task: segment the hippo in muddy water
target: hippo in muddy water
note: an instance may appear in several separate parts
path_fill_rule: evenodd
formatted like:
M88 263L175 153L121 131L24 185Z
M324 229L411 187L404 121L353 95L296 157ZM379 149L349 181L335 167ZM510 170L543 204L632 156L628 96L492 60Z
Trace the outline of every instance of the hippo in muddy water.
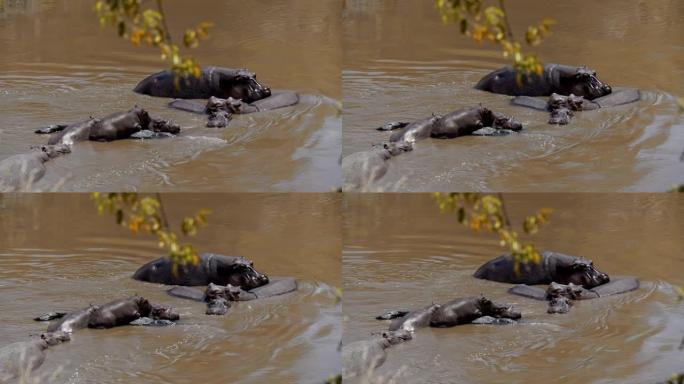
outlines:
M184 286L178 286L170 289L166 292L171 296L203 302L207 303L206 315L225 315L231 306L231 302L238 301L247 301L277 296L296 291L298 288L298 283L294 278L282 277L270 278L268 284L249 290L244 290L239 287L228 284L226 286L210 283L204 291L195 288Z
M454 111L443 116L434 116L408 124L402 123L392 123L389 125L390 129L396 128L400 129L391 135L390 142L403 142L412 143L427 138L447 139L470 135L483 128L490 127L500 130L515 131L519 131L523 128L522 124L515 119L482 106L465 108Z
M46 171L45 163L50 160L63 154L70 153L70 147L63 145L48 145L37 148L30 152L23 154L15 155L0 161L0 192L16 192L25 189L31 189L34 183L40 180L44 175Z
M245 69L230 69L210 66L203 68L199 77L188 76L180 79L177 88L174 82L174 72L167 70L153 74L142 80L133 90L137 93L158 97L185 99L207 99L213 96L225 99L232 98L241 100L246 103L251 103L271 96L271 89L257 82L255 74Z
M147 111L137 106L128 111L114 113L102 119L91 118L81 122L69 125L54 125L47 128L36 130L36 133L41 134L56 133L49 138L48 145L71 145L80 141L110 141L130 138L137 133L143 131L160 132L174 135L180 132L180 127L172 122L151 117Z
M133 321L145 317L160 320L164 320L175 321L179 319L179 315L170 307L154 304L142 297L137 296L115 300L102 305L92 305L86 308L66 314L61 319L50 324L47 330L48 333L65 333L70 334L77 330L85 328L110 328L118 326L128 325Z
M458 298L443 304L433 304L422 309L410 312L400 311L392 311L375 318L383 320L393 319L389 327L390 331L402 330L412 332L421 327L452 327L457 325L468 324L480 319L487 319L487 321L480 321L479 324L504 324L510 322L498 322L497 319L504 319L517 320L521 318L521 313L513 310L509 305L497 303L483 296L478 297Z
M533 73L522 76L521 82L517 82L515 70L511 66L507 66L492 72L481 79L475 87L476 89L513 96L550 96L553 92L565 96L572 94L591 100L606 96L612 92L611 86L600 81L593 70L583 67L578 67L556 64L545 64L542 74Z
M247 291L260 287L269 283L267 276L255 270L252 261L243 257L226 256L212 253L201 253L197 264L188 263L187 265L178 266L174 274L173 261L168 257L161 257L142 266L134 273L133 278L137 280L168 285L195 286L206 286L212 283L225 286L229 284Z
M5 383L22 376L31 377L33 372L41 366L45 360L47 349L60 343L70 340L69 335L64 333L46 333L41 335L41 339L34 339L27 341L13 343L0 348L0 382Z
M380 367L385 361L387 357L386 349L393 345L412 339L412 333L404 330L383 332L369 340L363 340L346 344L342 348L342 353L343 371L342 375L343 381L351 380L357 377L363 377L363 374L370 372L374 369Z
M589 289L606 283L610 280L608 275L597 270L591 260L562 254L554 252L544 251L541 255L540 263L529 263L521 266L518 274L515 270L515 261L511 255L502 255L484 264L474 273L474 277L494 281L518 284L548 284L555 282L562 284L572 283Z
M200 114L206 114L208 117L207 127L216 128L221 128L227 126L232 118L232 114L247 114L266 111L288 107L298 104L300 99L298 93L294 92L283 92L274 94L269 97L249 103L239 99L235 99L231 97L224 99L214 96L210 97L205 104L190 100L175 100L169 103L170 107L188 112Z
M612 279L606 274L596 269L592 261L587 259L544 250L541 254L541 259L539 263L529 263L519 266L519 270L516 274L515 265L515 260L508 254L500 256L484 264L474 273L474 277L482 279L515 284L520 284L509 289L510 293L540 300L550 300L551 298L547 290L529 285L548 284L557 284L559 289L565 289L572 300L589 299L629 292L639 288L639 280L633 277L623 277ZM558 299L561 307L563 299Z

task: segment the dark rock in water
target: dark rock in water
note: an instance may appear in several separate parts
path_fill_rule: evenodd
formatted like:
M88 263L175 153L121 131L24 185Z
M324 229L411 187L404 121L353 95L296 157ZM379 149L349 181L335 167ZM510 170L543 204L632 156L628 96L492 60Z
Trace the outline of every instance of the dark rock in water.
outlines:
M36 321L48 321L64 317L67 313L65 312L48 312L50 313L46 313L34 318L33 320Z
M156 327L171 326L175 325L175 322L169 320L163 319L154 319L147 317L142 317L129 323L130 325L139 326L152 326Z

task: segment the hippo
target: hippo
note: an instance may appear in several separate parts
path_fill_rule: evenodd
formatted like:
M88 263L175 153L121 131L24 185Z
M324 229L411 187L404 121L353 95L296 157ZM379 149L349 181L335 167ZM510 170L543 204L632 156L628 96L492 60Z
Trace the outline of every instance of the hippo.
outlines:
M510 65L492 72L484 77L476 84L475 88L494 93L515 96L549 96L553 93L564 95L572 94L592 100L608 95L612 92L611 86L600 81L596 76L596 72L586 67L578 67L556 64L545 64L541 75L534 73L523 75L520 83L516 77L516 72Z
M343 158L341 166L344 181L343 190L348 191L365 191L372 190L377 182L386 174L389 168L388 160L405 152L410 152L413 148L412 143L402 142L396 143L386 143L382 145L375 146L368 151L357 152Z
M414 143L419 140L424 139L429 137L441 139L448 139L472 134L480 130L485 127L491 127L497 129L511 131L519 131L523 128L522 124L515 119L504 114L492 111L486 107L478 106L477 107L465 108L454 111L443 116L433 116L410 124L396 123L390 124L390 129L395 127L400 129L391 135L390 142L403 142Z
M517 274L515 270L515 260L508 254L502 255L484 264L474 273L474 277L482 279L508 283L519 284L507 290L509 293L540 300L550 300L555 296L554 292L555 288L564 290L564 295L573 300L590 299L633 291L639 288L639 280L633 277L623 277L611 280L609 276L595 268L592 261L587 259L544 250L541 254L541 259L539 263L528 263L520 266ZM551 296L546 290L529 285L557 284L551 288ZM559 308L564 306L563 299L556 299Z
M342 347L342 353L343 369L342 378L344 382L364 375L379 367L385 362L387 355L386 349L393 345L412 339L412 333L404 330L383 332L370 340L365 340L354 342L347 344Z
M226 99L219 98L214 96L210 97L204 105L195 101L185 100L175 100L169 103L169 107L189 112L208 115L207 127L216 128L221 128L227 126L231 119L233 114L246 114L272 110L292 106L299 103L299 95L294 92L283 92L274 94L269 97L249 103L242 100L230 97Z
M492 318L503 318L517 320L521 318L521 313L513 310L511 306L496 303L482 296L478 297L462 298L453 300L442 305L438 309L432 316L429 323L430 327L452 327L458 325L471 323L475 320L484 316L488 316Z
M69 125L54 125L43 129L35 130L38 134L57 133L50 137L47 144L54 145L66 145L71 146L76 142L89 140L92 141L110 141L130 138L133 135L144 130L148 130L154 132L163 132L171 134L176 134L180 132L180 127L172 122L151 117L148 112L137 106L126 112L120 112L114 113L102 119L90 118L84 121Z
M137 280L168 285L197 286L205 286L211 283L222 285L230 284L247 291L260 287L269 283L268 277L254 269L252 261L242 257L227 256L210 253L201 253L197 264L178 265L174 272L174 262L168 257L161 257L142 266L134 273L133 278Z
M564 284L572 283L588 289L610 282L608 275L597 270L591 260L576 257L554 252L544 251L541 255L540 263L528 263L521 266L518 274L515 269L516 262L512 256L508 254L502 255L484 264L474 273L474 277L494 281L528 285L557 283Z
M525 284L520 284L510 288L507 292L518 295L542 301L547 300L552 301L552 298L565 297L571 300L581 300L592 299L620 294L636 290L640 287L640 283L638 279L634 277L625 276L613 277L610 282L588 289L573 283L563 284L552 282L546 290L539 287L535 287ZM562 301L561 298L556 301Z
M297 281L293 278L273 278L265 285L246 291L237 286L227 284L226 286L210 283L204 291L195 288L184 286L178 286L170 289L166 292L171 296L203 302L207 303L206 315L222 315L226 314L233 301L247 301L271 297L286 294L297 290L298 286Z
M414 332L416 328L426 327L430 325L432 316L433 316L441 306L437 304L432 304L422 309L414 311L412 311L403 316L395 318L391 323L389 327L390 331L402 330L410 332Z
M46 171L45 163L63 154L70 153L70 147L63 145L49 145L42 146L30 152L23 154L15 155L0 161L0 192L15 192L23 190L30 189L32 185L43 177Z
M641 94L639 90L624 88L614 90L611 94L592 100L588 100L582 97L572 94L565 96L553 93L547 101L538 98L527 96L518 96L512 99L511 103L515 105L522 106L542 111L546 111L550 112L549 124L568 124L575 111L582 111L595 110L601 108L612 107L635 102L641 99Z
M46 333L42 334L40 339L33 339L28 341L18 342L0 348L0 382L5 383L23 376L30 377L32 373L42 365L45 360L47 348L51 347L63 342L70 340L69 334L56 332L57 333Z
M245 69L231 69L211 66L202 68L200 77L188 76L183 78L175 85L175 74L169 70L162 71L151 75L144 79L134 88L134 92L151 96L184 99L207 99L213 96L225 99L231 97L249 103L266 98L271 95L271 89L257 82L255 74Z
M483 296L478 297L458 298L441 305L433 304L420 310L410 312L400 311L391 311L375 318L384 320L393 319L389 327L389 331L400 330L414 332L417 327L452 327L458 325L472 323L479 319L478 324L501 324L510 323L507 321L501 322L496 319L504 319L517 320L521 318L521 313L513 310L511 306L497 303L490 300Z
M133 321L144 317L148 317L154 319L174 321L179 320L179 315L169 307L153 304L144 298L139 296L115 300L100 306L92 305L88 307L68 314L57 321L50 324L47 329L48 334L58 332L70 334L77 330L85 328L90 328L101 329L127 325Z

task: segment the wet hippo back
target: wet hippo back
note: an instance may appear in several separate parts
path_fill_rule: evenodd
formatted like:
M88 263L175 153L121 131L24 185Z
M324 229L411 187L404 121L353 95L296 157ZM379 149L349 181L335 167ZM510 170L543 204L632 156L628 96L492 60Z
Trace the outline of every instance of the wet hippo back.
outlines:
M516 77L516 73L510 65L492 72L481 79L474 88L486 91L514 96L549 96L553 93L564 95L574 94L590 100L610 94L612 90L610 86L600 81L596 76L596 72L584 67L576 67L557 64L545 64L542 74L531 73L523 75L520 83Z
M7 383L21 375L26 375L26 377L32 377L31 373L43 364L46 354L47 343L42 340L32 340L28 341L14 343L0 348L0 383Z
M474 277L489 280L517 284L549 284L553 282L564 284L574 283L588 289L609 282L608 276L594 268L591 260L562 254L554 252L545 251L540 254L541 258L539 263L530 262L518 265L520 270L516 271L514 258L509 255L502 255L484 264L474 273Z
M433 304L418 311L411 312L405 316L393 320L389 327L389 331L403 330L411 332L415 331L415 329L429 326L433 314L441 307L437 304Z

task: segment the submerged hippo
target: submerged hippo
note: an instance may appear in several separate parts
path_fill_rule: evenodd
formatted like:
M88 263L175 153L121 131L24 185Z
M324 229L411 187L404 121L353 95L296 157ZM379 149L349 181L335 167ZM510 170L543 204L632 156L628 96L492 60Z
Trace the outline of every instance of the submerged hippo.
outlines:
M293 278L273 278L265 285L249 290L244 290L239 287L228 284L225 286L210 283L204 291L195 288L183 286L178 286L166 291L172 296L198 301L207 302L207 307L206 314L211 315L222 315L226 313L231 306L231 301L247 301L277 296L296 291L298 287L297 281Z
M588 289L574 283L562 284L552 282L546 290L545 289L524 284L516 285L508 290L509 293L542 301L545 300L552 301L550 307L556 306L562 310L549 309L555 311L552 313L563 313L562 308L564 305L562 297L572 300L581 300L592 299L620 294L636 290L641 286L638 278L626 276L620 277L612 278L610 282ZM554 303L554 297L558 303Z
M472 134L481 129L487 127L491 127L498 130L519 131L523 128L522 124L515 119L498 112L494 112L487 108L482 106L467 108L457 110L443 116L434 116L405 125L402 123L396 123L392 124L390 129L399 128L399 130L391 135L390 142L402 142L413 143L419 140L431 137L432 138L445 139L458 137Z
M393 318L389 331L400 330L414 332L416 328L425 327L452 327L458 325L472 323L477 320L487 318L487 321L480 321L481 324L489 323L494 324L500 323L495 319L506 319L517 320L521 318L521 313L513 310L511 306L494 302L481 295L480 297L458 298L441 305L433 304L422 309L406 313L405 311L391 311L392 315L386 314L376 317L383 320Z
M46 171L44 163L63 154L70 153L70 147L63 145L50 145L43 146L28 153L12 156L0 161L0 192L13 192L31 189L32 185L43 177Z
M624 88L615 90L611 94L591 100L572 94L565 96L553 93L546 102L542 99L528 96L518 96L512 99L512 104L550 112L549 124L568 124L575 111L585 111L617 106L635 102L641 100L641 95L640 91L635 89Z
M58 321L52 323L48 326L47 333L65 333L69 334L79 329L88 328L110 328L118 326L128 325L135 320L145 317L160 320L176 321L180 316L169 307L153 304L144 298L137 296L117 300L98 306L92 306L67 314Z
M178 88L174 83L174 72L167 70L149 76L140 82L133 90L138 93L158 97L186 99L207 99L213 96L225 99L230 97L249 103L271 96L271 89L257 82L255 74L245 69L231 69L210 66L202 68L200 77L188 76L180 79Z
M585 67L576 67L557 64L545 64L542 75L533 73L522 76L521 82L517 82L515 70L511 66L507 66L492 72L481 79L475 87L476 89L513 96L549 96L553 93L564 95L573 94L591 100L605 96L612 92L611 86L600 81L596 76L596 72Z
M255 270L252 261L242 257L227 256L210 253L201 253L199 257L199 261L196 265L192 264L177 266L175 272L173 261L168 257L161 257L142 266L133 275L133 279L154 283L170 285L195 286L205 286L212 283L224 286L230 284L246 291L268 284L269 280L267 276Z
M342 347L342 352L343 372L342 377L345 382L356 377L362 377L366 374L370 373L384 363L387 357L386 349L401 342L412 339L411 332L400 330L384 332L369 340L365 340L354 342L347 344Z
M69 335L64 333L47 333L42 335L40 339L35 339L27 341L14 343L0 348L0 382L5 383L20 377L31 377L33 372L41 366L45 360L46 356L46 349L50 347L69 340Z
M239 99L235 99L231 97L224 99L213 96L204 104L188 100L175 100L169 104L170 107L189 112L208 115L207 127L220 128L227 126L231 119L233 114L246 114L272 110L292 106L299 103L299 94L295 92L281 92L266 98L249 103Z
M151 117L148 112L137 106L126 112L118 112L101 119L89 118L88 120L69 125L57 125L51 126L45 129L40 129L35 132L41 134L52 133L56 133L50 137L48 144L55 145L72 145L76 142L89 140L92 141L110 141L130 138L135 134L145 130L153 132L161 132L171 134L176 134L180 132L180 127L172 122Z
M488 280L518 284L549 284L553 282L564 284L572 283L587 288L592 288L606 283L610 280L608 275L597 270L591 260L562 254L554 252L544 251L541 255L540 263L530 263L520 266L520 271L516 274L515 267L516 263L513 257L507 254L498 257L484 264L474 273L474 277Z
M387 172L389 168L388 160L402 153L411 151L414 148L412 144L404 142L398 143L388 143L381 145L375 146L368 151L359 152L349 155L342 159L341 167L344 182L343 191L370 191L376 188L376 184Z

